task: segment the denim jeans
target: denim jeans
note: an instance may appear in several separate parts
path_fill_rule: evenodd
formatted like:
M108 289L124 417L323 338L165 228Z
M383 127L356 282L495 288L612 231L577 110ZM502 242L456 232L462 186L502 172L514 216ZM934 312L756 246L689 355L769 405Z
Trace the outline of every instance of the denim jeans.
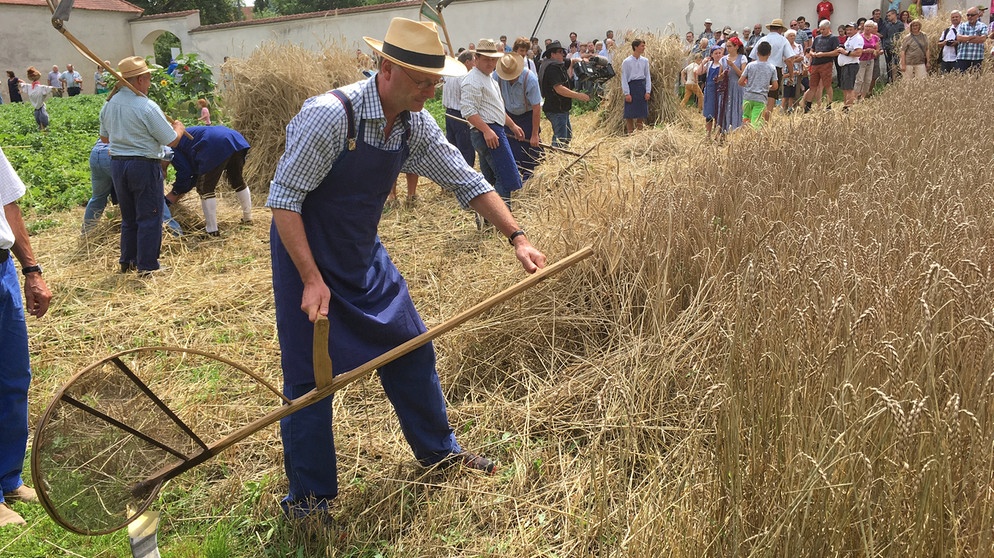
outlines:
M546 113L546 116L550 122L553 130L552 143L553 146L563 148L568 147L572 137L572 132L571 123L569 117L569 113Z
M158 269L162 237L163 208L165 207L162 174L160 162L151 160L118 160L112 162L112 171L113 181L122 217L121 232L121 254L120 263L125 266L134 264L138 271L152 271Z
M474 147L480 159L480 165L481 171L487 181L494 186L495 190L510 208L511 193L522 187L521 178L502 125L489 125L498 137L500 142L498 147L492 149L488 146L482 133L474 128L469 132Z
M113 184L111 172L111 162L109 150L109 144L98 142L91 151L89 161L91 176L91 185L92 191L91 198L87 204L84 214L82 231L84 234L93 228L102 215L107 204L108 199L113 189Z
M16 262L12 254L4 263L0 263L0 356L0 439L0 502L4 501L2 492L11 492L23 484L21 475L28 437L28 390L31 378L28 347L28 338Z

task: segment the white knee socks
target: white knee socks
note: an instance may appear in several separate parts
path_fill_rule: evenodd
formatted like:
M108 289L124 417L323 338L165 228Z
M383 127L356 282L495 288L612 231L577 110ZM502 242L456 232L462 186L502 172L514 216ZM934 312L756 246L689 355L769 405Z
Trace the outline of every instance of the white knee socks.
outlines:
M215 197L201 199L202 208L205 218L206 224L205 226L206 232L210 233L218 231L217 212L217 201Z
M236 192L236 197L242 210L242 221L252 221L252 216L251 211L252 207L250 190L247 188Z

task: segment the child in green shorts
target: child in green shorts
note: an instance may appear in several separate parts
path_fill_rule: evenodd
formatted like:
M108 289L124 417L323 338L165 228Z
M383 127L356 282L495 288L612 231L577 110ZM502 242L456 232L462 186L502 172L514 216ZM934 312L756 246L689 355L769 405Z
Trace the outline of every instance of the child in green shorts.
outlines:
M779 87L776 68L768 60L771 50L771 45L767 42L761 42L757 47L758 61L747 64L739 80L739 85L744 87L743 121L752 123L753 128L759 129L763 124L762 114L765 109L770 91L774 91Z

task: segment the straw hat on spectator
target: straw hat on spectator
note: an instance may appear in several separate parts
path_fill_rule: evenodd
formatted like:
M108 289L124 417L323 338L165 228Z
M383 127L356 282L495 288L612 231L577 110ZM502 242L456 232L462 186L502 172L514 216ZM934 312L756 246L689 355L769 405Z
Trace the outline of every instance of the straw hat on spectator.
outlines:
M497 65L496 72L500 78L506 81L513 81L521 75L524 67L524 62L522 57L514 53L509 53L502 56Z
M771 23L767 25L767 29L772 30L775 28L785 29L787 27L784 22L781 18L774 18Z
M505 54L502 48L499 47L498 43L491 39L482 38L484 39L479 39L476 44L476 54L492 58L501 58Z

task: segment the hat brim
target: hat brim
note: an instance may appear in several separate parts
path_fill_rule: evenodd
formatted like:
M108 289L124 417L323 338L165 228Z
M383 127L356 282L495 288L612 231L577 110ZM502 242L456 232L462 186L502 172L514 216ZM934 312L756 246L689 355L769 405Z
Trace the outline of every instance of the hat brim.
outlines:
M409 63L384 53L383 48L383 41L374 39L369 37L363 37L363 40L375 51L381 56L405 68L428 74L449 77L459 77L466 75L467 71L465 65L454 58L444 55L444 63L441 68L433 67L427 67Z
M520 77L523 72L524 64L515 66L516 72L507 72L505 68L500 65L496 68L496 72L499 78L508 81L512 81Z
M503 57L505 53L499 52L482 52L477 50L473 51L478 55L487 57L492 58L499 59Z
M121 76L126 79L137 77L146 74L151 74L152 70L150 68L146 68L140 71L134 72L121 73Z

